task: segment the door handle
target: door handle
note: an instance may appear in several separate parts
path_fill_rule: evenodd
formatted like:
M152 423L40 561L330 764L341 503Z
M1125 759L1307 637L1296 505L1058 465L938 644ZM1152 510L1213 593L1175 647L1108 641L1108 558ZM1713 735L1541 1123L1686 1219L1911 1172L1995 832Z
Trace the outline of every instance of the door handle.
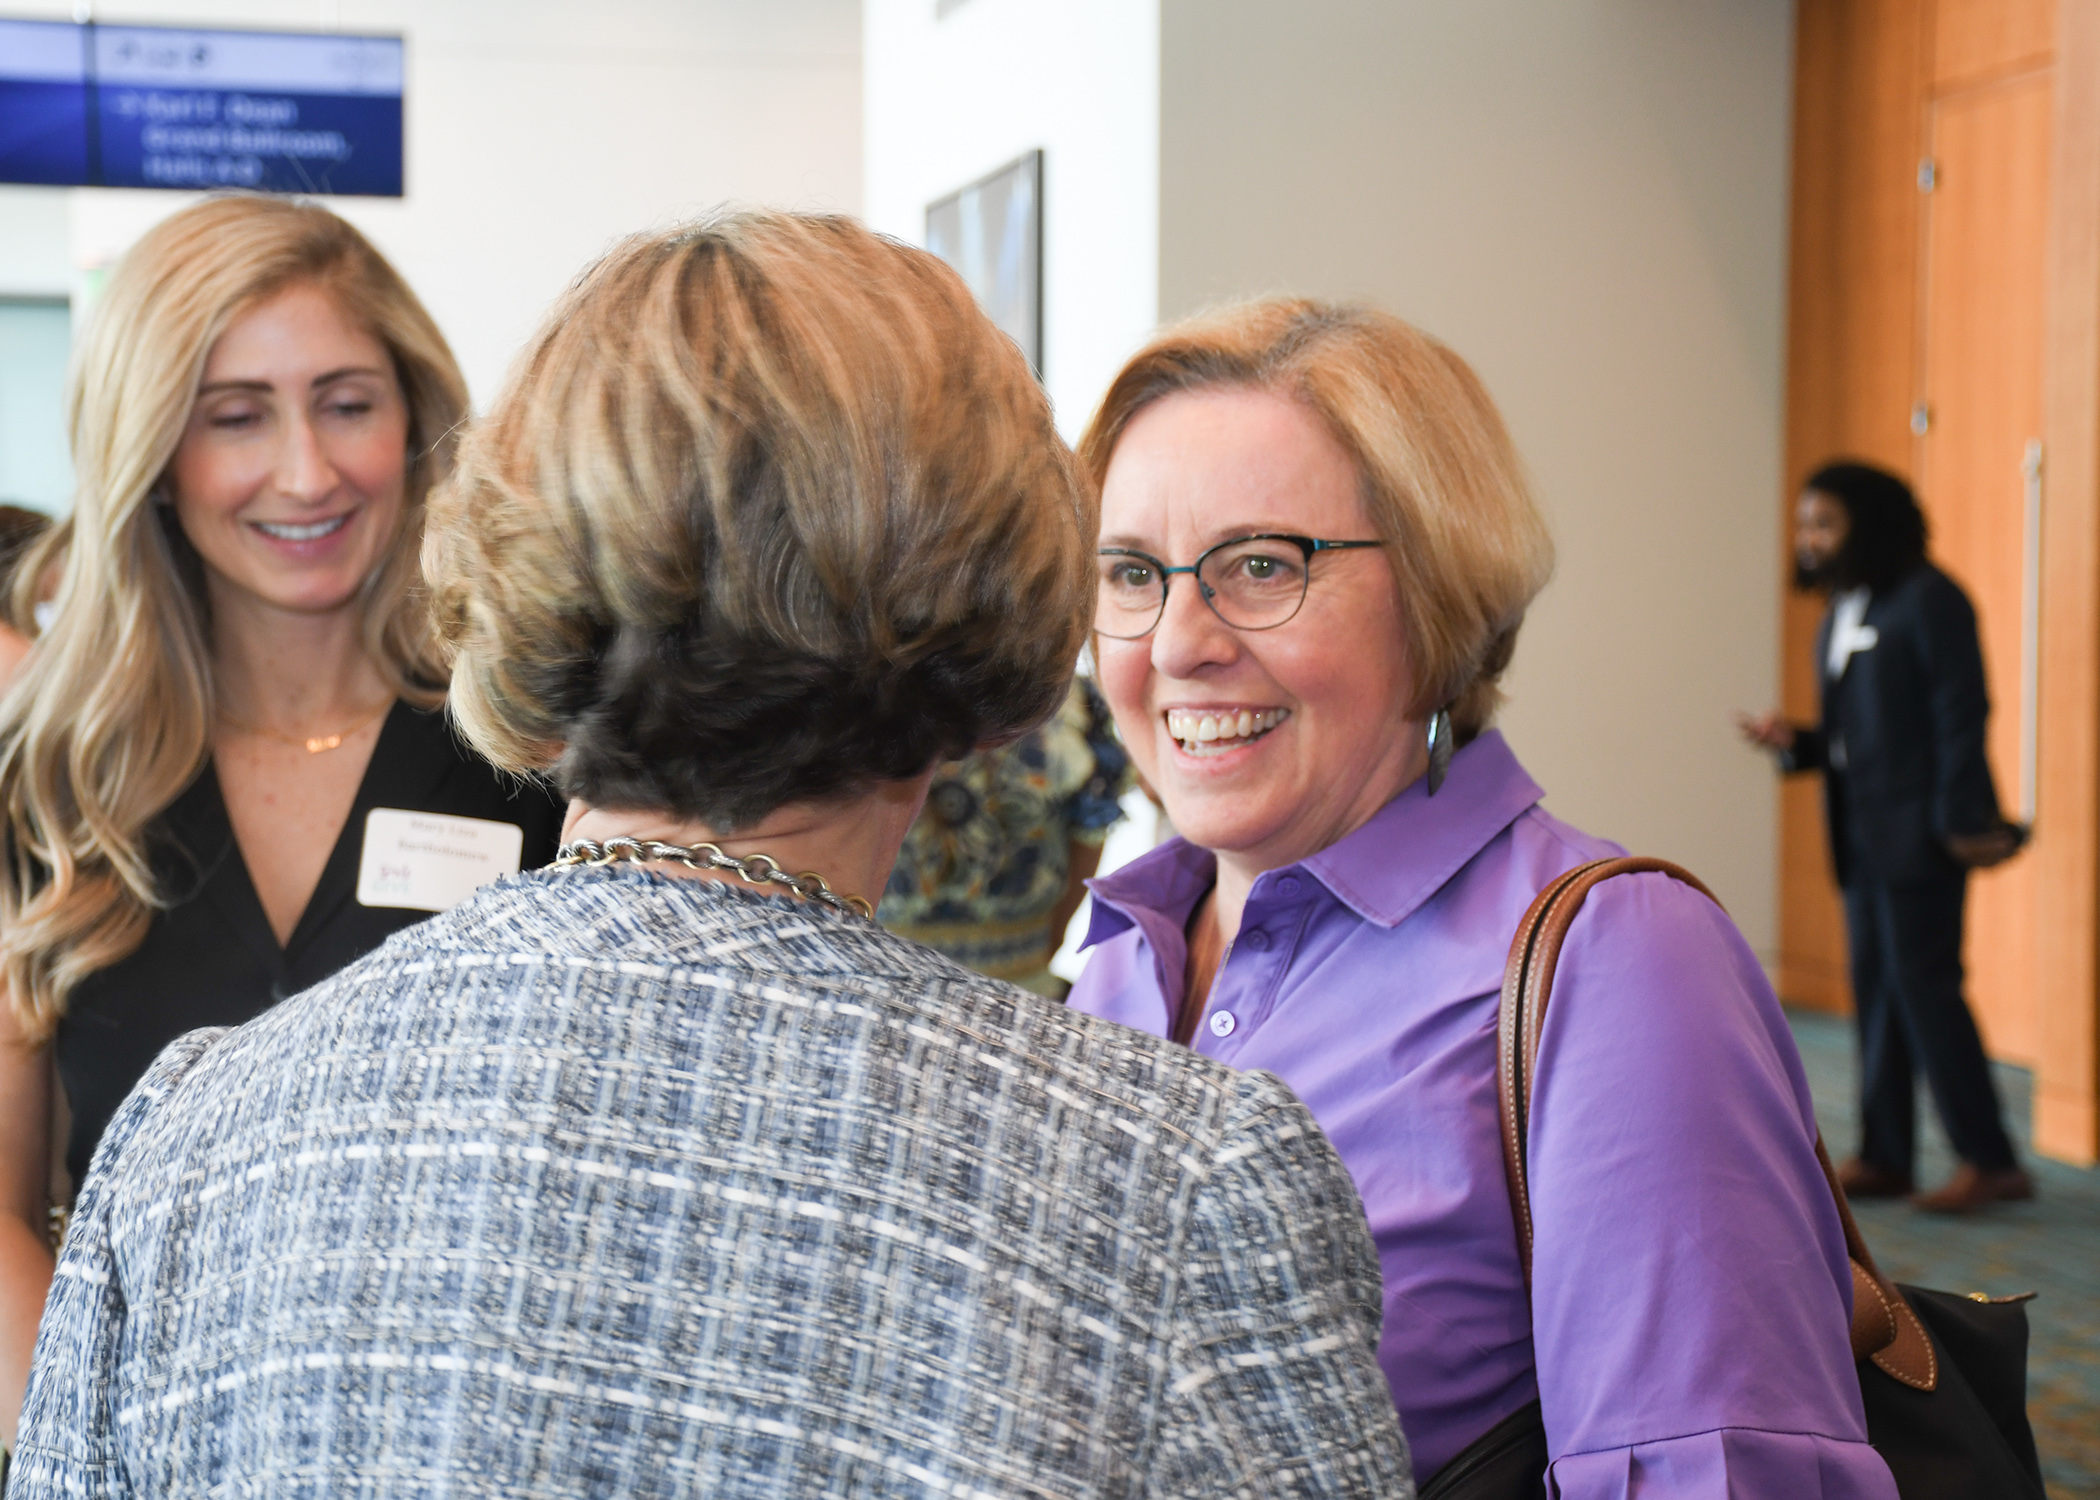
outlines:
M2021 665L2021 713L2019 815L2021 823L2031 826L2036 818L2038 763L2039 658L2043 475L2043 444L2038 438L2028 441L2022 463L2024 494Z

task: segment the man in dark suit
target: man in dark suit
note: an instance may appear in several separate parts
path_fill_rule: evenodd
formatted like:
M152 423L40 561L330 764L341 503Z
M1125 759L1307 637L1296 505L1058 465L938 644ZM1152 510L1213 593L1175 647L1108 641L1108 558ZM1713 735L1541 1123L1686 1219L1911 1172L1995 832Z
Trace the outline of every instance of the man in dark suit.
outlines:
M1946 1186L1913 1200L1926 1210L1959 1213L2034 1194L2032 1180L2017 1163L1976 1026L1964 1000L1961 949L1967 873L2011 858L2024 834L2002 818L1985 752L1988 699L1974 610L1960 587L1925 559L1926 522L1909 488L1895 476L1864 464L1838 462L1809 477L1796 511L1796 585L1831 595L1816 646L1822 713L1818 726L1794 725L1776 714L1740 721L1746 737L1778 754L1783 771L1823 771L1832 854L1844 896L1861 1055L1862 1142L1838 1174L1851 1196L1894 1196L1913 1192L1915 1070L1921 1067L1961 1165Z

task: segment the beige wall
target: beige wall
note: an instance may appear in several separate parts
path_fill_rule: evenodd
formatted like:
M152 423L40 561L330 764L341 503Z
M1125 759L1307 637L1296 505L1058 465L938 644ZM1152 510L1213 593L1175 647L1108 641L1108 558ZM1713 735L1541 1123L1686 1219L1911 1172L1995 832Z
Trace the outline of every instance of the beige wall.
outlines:
M1157 322L1159 0L971 0L938 13L932 0L863 0L863 132L865 216L873 228L923 246L927 206L1034 148L1044 151L1044 379L1064 434L1075 439L1108 381Z
M1706 878L1768 960L1775 931L1775 791L1768 766L1733 741L1730 711L1764 706L1776 695L1778 540L1791 5L1783 0L1351 0L1282 7L1269 0L1161 0L1159 309L1168 318L1229 294L1275 289L1372 298L1442 336L1475 364L1502 405L1533 473L1560 546L1560 572L1534 610L1519 651L1503 726L1560 815L1633 848L1684 861Z

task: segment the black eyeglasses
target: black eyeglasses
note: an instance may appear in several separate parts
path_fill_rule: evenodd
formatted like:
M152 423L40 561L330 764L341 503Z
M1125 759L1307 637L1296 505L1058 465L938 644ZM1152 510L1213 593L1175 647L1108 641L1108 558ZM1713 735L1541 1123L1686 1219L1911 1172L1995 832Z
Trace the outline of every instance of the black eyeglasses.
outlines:
M1193 574L1204 602L1226 624L1240 630L1265 630L1285 624L1299 612L1307 592L1311 559L1318 552L1383 546L1376 540L1325 540L1287 534L1257 534L1224 541L1203 552L1192 565L1173 567L1150 555L1133 549L1103 548L1098 554L1100 577L1095 629L1102 635L1117 639L1139 639L1153 631L1162 616L1172 575Z

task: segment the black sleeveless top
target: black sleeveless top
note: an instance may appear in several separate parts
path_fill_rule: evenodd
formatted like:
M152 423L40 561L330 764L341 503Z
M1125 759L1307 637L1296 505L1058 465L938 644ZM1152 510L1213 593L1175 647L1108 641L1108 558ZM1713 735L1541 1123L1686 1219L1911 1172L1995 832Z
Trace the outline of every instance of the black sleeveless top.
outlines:
M76 1194L109 1119L166 1043L195 1028L240 1024L361 957L393 933L432 915L416 908L362 906L355 898L367 812L377 807L509 822L522 829L521 869L544 866L555 854L566 804L549 787L502 776L457 738L440 711L420 711L398 701L383 726L346 822L287 945L279 948L236 842L213 764L207 767L150 828L147 838L160 888L172 904L155 913L143 945L119 963L93 974L74 991L56 1035L57 1065L73 1113L66 1160Z

